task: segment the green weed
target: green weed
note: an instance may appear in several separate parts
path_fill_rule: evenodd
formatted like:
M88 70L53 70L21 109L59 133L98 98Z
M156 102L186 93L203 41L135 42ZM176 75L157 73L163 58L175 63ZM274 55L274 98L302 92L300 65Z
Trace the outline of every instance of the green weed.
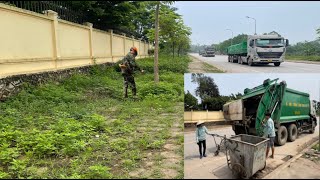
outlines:
M160 83L156 86L153 81L153 58L138 59L137 63L146 70L145 74L135 73L135 79L138 92L139 100L122 100L122 94L123 78L119 72L115 71L116 67L102 68L98 66L93 66L88 74L75 74L68 78L55 82L50 82L37 86L26 83L23 84L23 89L18 95L10 97L4 102L0 103L0 137L1 141L0 148L0 178L107 178L130 177L128 173L141 165L142 158L151 150L160 150L170 136L169 128L174 124L174 119L160 115L169 113L179 117L183 111L176 111L174 107L179 103L183 103L183 74L186 70L190 60L186 57L175 58L159 56ZM114 163L120 161L118 169L127 169L120 172L113 167ZM154 173L151 178L160 177L162 174ZM145 128L142 132L136 129Z

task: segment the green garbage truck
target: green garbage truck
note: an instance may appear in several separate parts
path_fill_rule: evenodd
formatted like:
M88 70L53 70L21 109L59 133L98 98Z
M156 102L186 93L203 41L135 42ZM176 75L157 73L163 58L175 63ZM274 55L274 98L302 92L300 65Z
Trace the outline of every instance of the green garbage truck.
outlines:
M278 79L271 80L267 78L263 83L263 84L251 89L247 88L244 90L244 94L241 99L226 103L223 107L223 112L225 120L232 121L232 128L236 135L239 134L249 134L259 136L264 136L264 129L261 123L265 117L265 112L270 112L275 125L276 135L275 142L279 145L283 145L288 141L294 141L300 133L307 131L311 133L314 133L317 123L315 105L310 99L309 94L288 88L285 81L278 83Z
M284 62L285 56L286 48L289 44L288 39L285 39L279 35L273 34L268 35L248 35L246 40L238 44L231 45L227 48L228 62L236 62L240 64L247 64L251 66L255 64L265 64L274 63L275 66L280 66L281 63Z

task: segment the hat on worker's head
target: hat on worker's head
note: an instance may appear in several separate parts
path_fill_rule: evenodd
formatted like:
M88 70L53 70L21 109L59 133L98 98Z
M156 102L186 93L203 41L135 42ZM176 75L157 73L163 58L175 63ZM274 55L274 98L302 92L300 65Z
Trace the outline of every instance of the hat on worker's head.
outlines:
M197 126L204 123L204 121L201 121L201 120L197 122L196 126Z
M130 51L134 50L135 52L136 57L138 54L138 49L136 47L132 47L131 46Z
M266 116L271 116L271 113L270 112L266 112L265 115Z

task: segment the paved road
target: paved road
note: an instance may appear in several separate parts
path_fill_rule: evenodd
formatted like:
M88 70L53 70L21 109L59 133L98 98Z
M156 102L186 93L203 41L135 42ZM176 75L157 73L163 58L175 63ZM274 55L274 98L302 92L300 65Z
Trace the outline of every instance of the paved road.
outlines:
M232 179L236 178L228 167L226 158L224 153L219 153L218 157L213 155L216 148L213 137L207 135L207 153L208 157L203 158L199 160L199 154L198 147L195 141L195 135L194 131L184 132L184 172L185 178L192 179L200 178L201 179ZM310 134L306 133L302 134L293 142L288 142L283 146L275 146L275 159L267 158L267 166L264 171L258 172L255 176L255 178L261 178L272 171L279 166L285 162L284 158L289 156L293 156L297 154L304 148L303 145L307 143L311 140L319 136L319 127L317 126L315 134ZM209 132L222 135L229 137L234 134L234 133L230 125L223 125L217 126L207 127ZM216 138L218 144L219 142L219 138Z
M214 57L203 57L196 53L190 53L190 55L197 58L226 72L231 73L316 73L320 72L320 63L313 64L305 63L286 62L282 63L279 67L275 67L273 64L265 65L256 65L251 67L245 64L243 65L236 63L232 63L228 62L227 57L228 56L222 55L217 55Z

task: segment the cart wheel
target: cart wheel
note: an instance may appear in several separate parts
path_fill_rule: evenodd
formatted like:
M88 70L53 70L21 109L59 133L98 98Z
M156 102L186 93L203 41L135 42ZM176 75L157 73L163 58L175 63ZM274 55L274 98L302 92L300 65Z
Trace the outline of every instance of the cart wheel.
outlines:
M260 170L264 170L266 167L266 162L265 160L265 164L264 167Z
M237 177L238 178L246 179L247 178L247 174L244 168L241 164L237 163L235 164L233 164L232 167L232 171Z
M219 152L217 149L214 154L216 156L218 156Z

